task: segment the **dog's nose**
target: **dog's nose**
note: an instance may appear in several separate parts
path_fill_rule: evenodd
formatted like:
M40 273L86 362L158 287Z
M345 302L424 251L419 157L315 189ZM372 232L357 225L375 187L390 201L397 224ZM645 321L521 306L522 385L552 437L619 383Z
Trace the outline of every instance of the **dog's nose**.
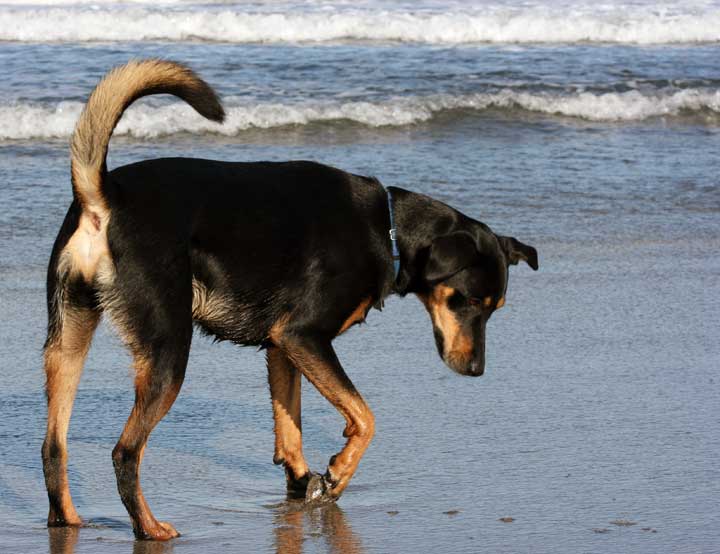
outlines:
M484 365L483 361L475 360L471 362L469 369L472 376L482 376L484 372Z

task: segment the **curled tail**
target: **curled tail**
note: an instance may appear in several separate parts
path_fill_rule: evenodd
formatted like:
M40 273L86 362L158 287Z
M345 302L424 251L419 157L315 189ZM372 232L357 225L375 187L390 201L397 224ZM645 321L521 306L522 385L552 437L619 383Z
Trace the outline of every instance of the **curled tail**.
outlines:
M110 136L126 108L136 100L144 96L158 94L172 94L184 100L203 116L213 121L223 122L225 114L217 96L211 87L186 66L170 61L152 59L129 62L108 72L93 91L76 125L71 143L71 171L74 194L84 210L101 217L108 211L102 191L103 178L106 172L106 158Z

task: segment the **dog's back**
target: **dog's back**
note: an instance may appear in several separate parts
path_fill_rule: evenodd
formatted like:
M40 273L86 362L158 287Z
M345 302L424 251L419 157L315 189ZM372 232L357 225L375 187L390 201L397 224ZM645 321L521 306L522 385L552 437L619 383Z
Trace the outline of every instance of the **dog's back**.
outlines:
M110 243L123 244L122 252L135 251L136 256L119 261L116 273L140 275L153 270L161 258L163 270L178 280L193 280L193 320L214 337L244 345L259 345L267 338L273 323L285 312L304 303L305 297L317 290L330 294L334 287L327 280L344 280L343 294L356 289L364 296L381 299L388 274L386 239L386 202L382 186L374 179L353 175L332 167L308 161L280 162L225 162L187 158L153 159L117 168L108 174L106 190L113 217L107 230ZM124 280L115 280L114 287L123 287ZM328 303L343 303L342 297ZM189 255L189 269L183 260Z

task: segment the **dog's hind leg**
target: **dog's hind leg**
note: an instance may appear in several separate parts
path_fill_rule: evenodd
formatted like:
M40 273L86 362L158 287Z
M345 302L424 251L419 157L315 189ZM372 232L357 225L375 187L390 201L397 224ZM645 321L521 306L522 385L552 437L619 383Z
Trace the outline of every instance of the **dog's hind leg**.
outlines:
M309 469L302 450L301 403L301 374L280 349L273 345L268 348L267 355L268 378L272 401L274 423L275 441L274 464L284 464L287 481L288 494L292 496L299 496L304 497L309 477Z
M48 520L48 526L76 526L82 523L72 502L67 478L67 433L74 400L85 358L100 317L100 311L73 297L72 293L77 287L67 287L56 282L50 282L49 299L49 330L44 352L44 363L48 412L46 436L42 448L43 468L50 506Z
M121 330L133 353L136 372L135 387L135 403L122 434L112 453L119 494L130 516L135 536L140 539L167 540L180 535L171 524L157 521L144 498L140 483L140 467L148 438L153 429L168 411L179 393L185 374L192 334L191 311L191 287L188 279L187 286L169 283L163 288L157 288L155 293L146 297L136 291L132 300L112 309L124 312L126 321L120 320Z

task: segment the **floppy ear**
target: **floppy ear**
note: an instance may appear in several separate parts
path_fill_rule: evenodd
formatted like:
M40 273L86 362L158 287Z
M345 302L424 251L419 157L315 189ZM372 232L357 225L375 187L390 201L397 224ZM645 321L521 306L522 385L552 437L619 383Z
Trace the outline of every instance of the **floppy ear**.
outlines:
M516 265L521 260L525 261L534 271L539 269L537 252L535 248L524 244L512 237L497 236L499 243L507 256L510 264Z
M461 270L475 262L478 255L478 251L473 237L466 232L457 232L441 236L435 239L431 245L424 271L424 279L429 282L445 280Z

